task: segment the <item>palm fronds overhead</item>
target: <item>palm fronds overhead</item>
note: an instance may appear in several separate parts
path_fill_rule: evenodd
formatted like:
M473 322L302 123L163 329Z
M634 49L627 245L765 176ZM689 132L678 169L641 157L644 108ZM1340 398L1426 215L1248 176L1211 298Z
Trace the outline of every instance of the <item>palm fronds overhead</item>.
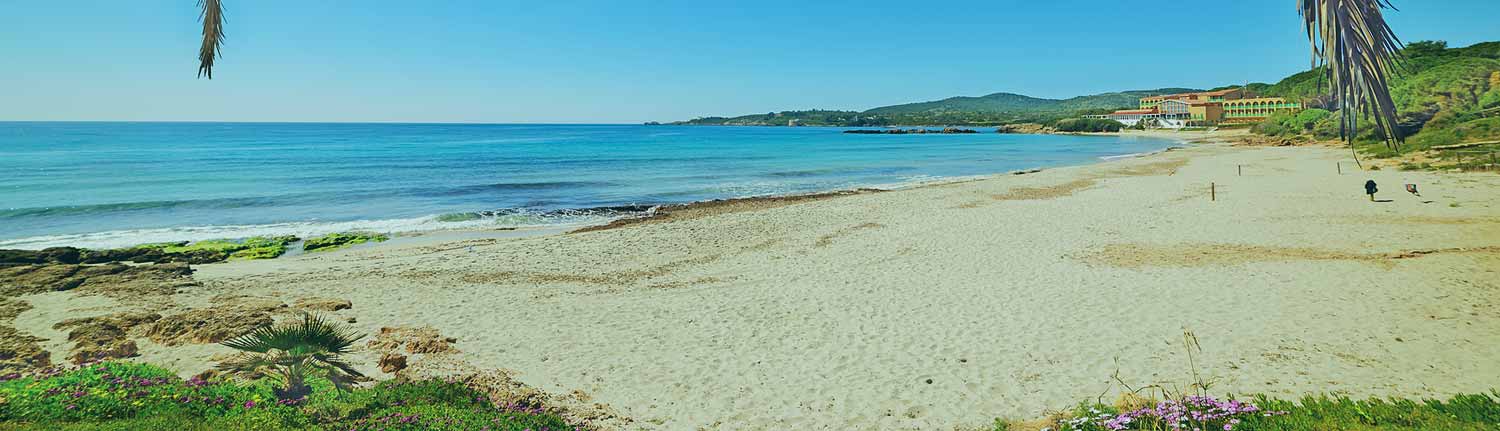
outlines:
M1384 19L1382 9L1395 7L1388 0L1298 0L1298 9L1304 20L1312 51L1314 67L1324 66L1330 86L1330 96L1341 112L1341 136L1348 142L1354 138L1360 114L1369 115L1392 149L1396 148L1400 139L1396 130L1396 108L1389 91L1389 76L1401 67L1399 52L1402 44Z
M212 73L215 60L219 55L224 38L222 25L223 19L221 0L199 0L197 5L201 8L200 19L203 25L202 34L203 38L200 48L199 57L200 63L198 76L212 79Z

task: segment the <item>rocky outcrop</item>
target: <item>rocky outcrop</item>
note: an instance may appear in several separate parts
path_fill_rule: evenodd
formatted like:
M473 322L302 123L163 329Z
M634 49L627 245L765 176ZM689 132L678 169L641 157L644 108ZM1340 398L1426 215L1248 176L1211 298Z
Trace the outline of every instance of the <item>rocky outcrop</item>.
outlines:
M407 352L413 354L427 354L458 353L457 349L452 345L458 340L454 338L441 336L436 329L429 327L383 327L374 339L367 343L368 347L377 351L388 352L395 352L404 347Z
M41 347L39 343L46 340L22 333L8 325L0 326L0 376L26 372L33 370L46 368L52 365L50 353Z
M293 305L296 309L311 311L319 311L332 312L352 308L352 302L348 300L344 299L320 297L304 297L296 300Z
M0 266L35 264L76 264L81 262L81 249L69 247L55 247L39 250L22 250L0 249Z
M1052 134L1057 132L1056 129L1039 124L1033 123L1022 123L1018 124L1008 124L997 127L997 133L1006 134Z
M380 370L385 373L394 374L398 373L408 367L407 356L397 353L385 353L379 358L378 365Z
M69 331L67 339L75 344L68 358L76 364L112 359L138 356L138 347L131 337L132 331L162 319L157 313L133 311L88 318L68 319L54 325L54 329Z
M33 264L69 264L146 263L174 263L205 264L225 261L231 259L260 259L275 258L286 252L288 246L300 239L294 236L254 237L239 240L209 240L190 243L185 241L138 245L133 247L109 249L83 249L71 247L56 247L39 250L22 250L0 249L0 267Z
M179 263L133 266L119 264L95 265L59 264L0 267L0 295L15 296L54 291L85 289L91 292L124 299L136 299L148 295L168 295L180 288L198 285L189 277L192 271L188 265Z
M274 321L274 313L280 312L287 308L286 304L276 299L242 296L215 297L212 301L218 305L207 308L194 309L178 314L164 317L155 323L145 335L155 342L168 346L201 343L216 343L248 333L262 326L271 325Z
M40 343L43 339L22 333L10 325L14 318L32 308L28 303L5 297L0 297L0 376L4 376L52 366L50 353L41 347Z
M384 234L369 232L349 232L345 233L333 233L305 240L303 247L305 251L310 252L328 251L368 242L382 242L388 240L389 236Z

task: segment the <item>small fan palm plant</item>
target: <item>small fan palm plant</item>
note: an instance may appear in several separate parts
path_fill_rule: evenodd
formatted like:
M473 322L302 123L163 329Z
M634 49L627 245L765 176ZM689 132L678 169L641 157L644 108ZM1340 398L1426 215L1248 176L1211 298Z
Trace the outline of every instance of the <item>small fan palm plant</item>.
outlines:
M243 354L219 364L217 368L227 374L247 378L273 377L281 380L284 386L276 392L280 399L296 399L304 397L311 392L306 380L313 376L324 376L340 390L351 390L357 379L365 377L342 359L341 355L348 353L352 345L363 337L338 324L310 314L303 314L301 320L263 327L244 335L220 343L242 352Z

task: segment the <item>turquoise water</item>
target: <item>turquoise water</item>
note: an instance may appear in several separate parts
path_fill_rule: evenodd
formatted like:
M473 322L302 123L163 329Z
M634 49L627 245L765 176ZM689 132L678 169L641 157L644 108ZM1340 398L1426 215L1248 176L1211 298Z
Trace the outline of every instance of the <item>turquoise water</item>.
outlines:
M1160 150L1171 142L1147 138L983 134L959 135L850 135L833 128L588 125L297 124L242 123L0 123L0 248L36 248L55 245L102 247L171 240L190 240L284 233L307 235L341 230L368 229L396 232L483 226L523 226L592 222L637 212L658 204L875 186L888 187L941 178L980 175L1027 168L1092 163L1106 157ZM478 213L470 216L436 216L457 213Z

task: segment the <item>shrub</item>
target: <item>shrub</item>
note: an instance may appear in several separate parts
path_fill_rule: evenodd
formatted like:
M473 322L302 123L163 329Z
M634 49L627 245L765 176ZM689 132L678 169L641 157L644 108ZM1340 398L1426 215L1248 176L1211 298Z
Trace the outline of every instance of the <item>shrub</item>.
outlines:
M305 313L302 320L271 326L262 327L248 334L220 343L246 353L221 363L218 368L231 374L243 377L257 378L269 375L278 378L284 385L275 392L282 400L303 398L312 391L305 381L315 375L329 380L340 390L352 389L355 379L365 377L341 358L362 335L357 335L343 326Z
M1118 132L1125 127L1122 123L1112 120L1106 119L1084 118L1077 119L1069 119L1058 121L1055 127L1059 132L1080 133L1087 133Z

